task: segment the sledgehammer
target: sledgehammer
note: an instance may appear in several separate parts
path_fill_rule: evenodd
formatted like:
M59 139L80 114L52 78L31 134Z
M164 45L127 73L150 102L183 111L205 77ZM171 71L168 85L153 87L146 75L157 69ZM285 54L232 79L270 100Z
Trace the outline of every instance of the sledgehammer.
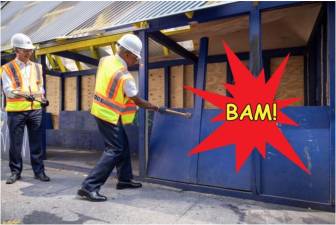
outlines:
M161 112L163 113L176 115L184 117L188 119L190 119L192 116L192 114L188 112L186 113L181 112L169 109L163 109Z

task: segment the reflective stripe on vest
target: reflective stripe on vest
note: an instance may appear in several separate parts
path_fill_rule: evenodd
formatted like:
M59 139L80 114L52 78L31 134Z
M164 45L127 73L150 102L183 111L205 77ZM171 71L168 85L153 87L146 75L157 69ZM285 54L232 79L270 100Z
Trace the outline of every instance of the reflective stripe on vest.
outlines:
M116 93L116 89L118 84L120 80L123 75L127 74L127 72L121 71L119 72L118 72L112 80L111 80L108 91L109 92L108 94L109 98L113 98L114 97Z
M20 82L20 80L17 73L16 74L16 70L14 66L14 62L10 62L8 63L8 67L10 70L10 74L7 74L13 77L12 78L14 79L15 85L16 88L20 88L21 87Z
M41 104L40 103L35 101L33 102L28 101L24 98L21 97L17 98L8 98L7 96L6 101L6 111L11 112L15 112L31 110L39 109L41 108ZM21 75L19 66L17 65L15 61L10 62L4 66L6 73L10 76L13 83L14 89L23 90L24 88L24 84L22 81L22 75ZM35 63L32 63L36 66L35 67L31 66L30 75L36 77L36 84L31 84L29 80L29 84L30 86L26 88L29 89L31 85L35 85L35 89L39 88L38 84L41 82L39 66ZM31 72L35 69L35 73Z
M95 116L100 119L116 125L120 119L123 124L129 124L133 122L137 108L133 101L128 98L125 94L123 90L124 84L127 79L133 79L132 77L123 65L119 58L112 57L106 57L100 61L99 67L97 71L95 93L91 109L91 113Z
M119 105L115 102L109 101L101 97L96 94L94 96L94 100L101 103L106 106L110 107L113 110L117 111L117 113L122 114L132 113L136 112L137 109L135 104L126 105L125 104L123 108L123 106L119 104Z

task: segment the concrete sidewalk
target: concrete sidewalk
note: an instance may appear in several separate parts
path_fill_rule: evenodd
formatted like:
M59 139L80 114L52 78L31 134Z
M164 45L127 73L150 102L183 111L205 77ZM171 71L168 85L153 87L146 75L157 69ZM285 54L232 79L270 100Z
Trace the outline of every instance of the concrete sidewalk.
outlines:
M76 192L87 173L53 168L47 168L47 174L52 178L51 182L43 183L34 179L30 165L25 165L21 180L11 185L5 185L5 179L9 173L8 161L2 160L1 181L1 223L67 224L96 223L132 223L136 224L161 223L179 224L184 223L309 223L326 223L333 224L335 220L335 214L331 213L277 205L248 200L183 191L158 185L144 183L143 188L132 190L115 190L115 180L110 178L100 192L108 196L108 201L98 203L85 201L76 197Z

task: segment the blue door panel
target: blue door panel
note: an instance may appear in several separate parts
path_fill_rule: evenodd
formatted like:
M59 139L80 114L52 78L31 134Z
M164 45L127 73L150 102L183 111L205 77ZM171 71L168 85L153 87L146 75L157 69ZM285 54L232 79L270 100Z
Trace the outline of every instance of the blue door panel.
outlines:
M311 172L311 176L307 174L293 163L269 145L267 148L267 159L262 161L262 172L261 176L262 186L262 194L269 195L325 203L330 203L330 132L329 109L326 107L289 107L282 111L299 124L299 127L287 126L281 126L282 131L302 161Z
M155 113L150 137L148 170L148 176L150 177L190 183L195 183L196 177L197 155L189 157L188 152L197 144L195 138L193 138L193 129L192 119L186 119L182 117L173 115Z
M249 158L239 172L236 172L235 167L236 160L235 159L235 145L230 145L232 146L223 147L215 149L199 154L198 167L198 173L197 182L200 184L216 186L231 189L235 189L249 191L251 190L251 159ZM201 141L203 140L219 127L223 122L212 123L211 120L223 110L211 109L204 109L203 112L201 132Z

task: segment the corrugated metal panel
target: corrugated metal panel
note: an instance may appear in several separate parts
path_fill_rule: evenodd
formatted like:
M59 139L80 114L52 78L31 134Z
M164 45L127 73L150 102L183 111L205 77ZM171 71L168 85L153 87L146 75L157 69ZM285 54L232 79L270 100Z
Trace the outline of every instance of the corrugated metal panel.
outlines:
M116 27L154 19L186 12L198 10L200 9L229 3L230 1L145 1L123 2L118 1L112 3L99 14L91 18L80 26L70 33L70 35L75 35ZM126 10L120 10L122 9L128 9Z
M118 20L128 14L130 10L132 10L142 4L142 2L138 1L115 1L117 2L113 2L98 14L88 20L78 27L72 32L71 31L71 35L82 34L103 29L107 27L114 26Z
M19 32L27 33L27 35L32 35L32 33L28 33L26 29L32 24L36 22L41 19L41 17L47 13L62 2L9 2L1 11L1 48L3 49L7 47L6 45L9 45L11 36L16 33Z
M134 23L186 12L193 11L208 7L211 7L229 3L226 1L116 1L112 2L106 1L88 1L82 2L78 1L56 2L42 2L36 1L34 2L8 2L1 10L2 15L1 26L1 32L2 36L1 43L1 49L4 50L10 48L10 39L13 34L19 32L25 33L31 37L34 43L44 42L68 35L82 35L92 31L97 31L124 25L129 25Z
M38 43L54 39L58 37L61 37L66 35L85 21L95 15L108 6L111 2L80 2L71 1L67 2L11 2L2 9L2 14L7 18L1 22L1 32L3 36L1 42L2 50L9 48L10 38L14 33L19 32L25 33L31 37L34 43Z

